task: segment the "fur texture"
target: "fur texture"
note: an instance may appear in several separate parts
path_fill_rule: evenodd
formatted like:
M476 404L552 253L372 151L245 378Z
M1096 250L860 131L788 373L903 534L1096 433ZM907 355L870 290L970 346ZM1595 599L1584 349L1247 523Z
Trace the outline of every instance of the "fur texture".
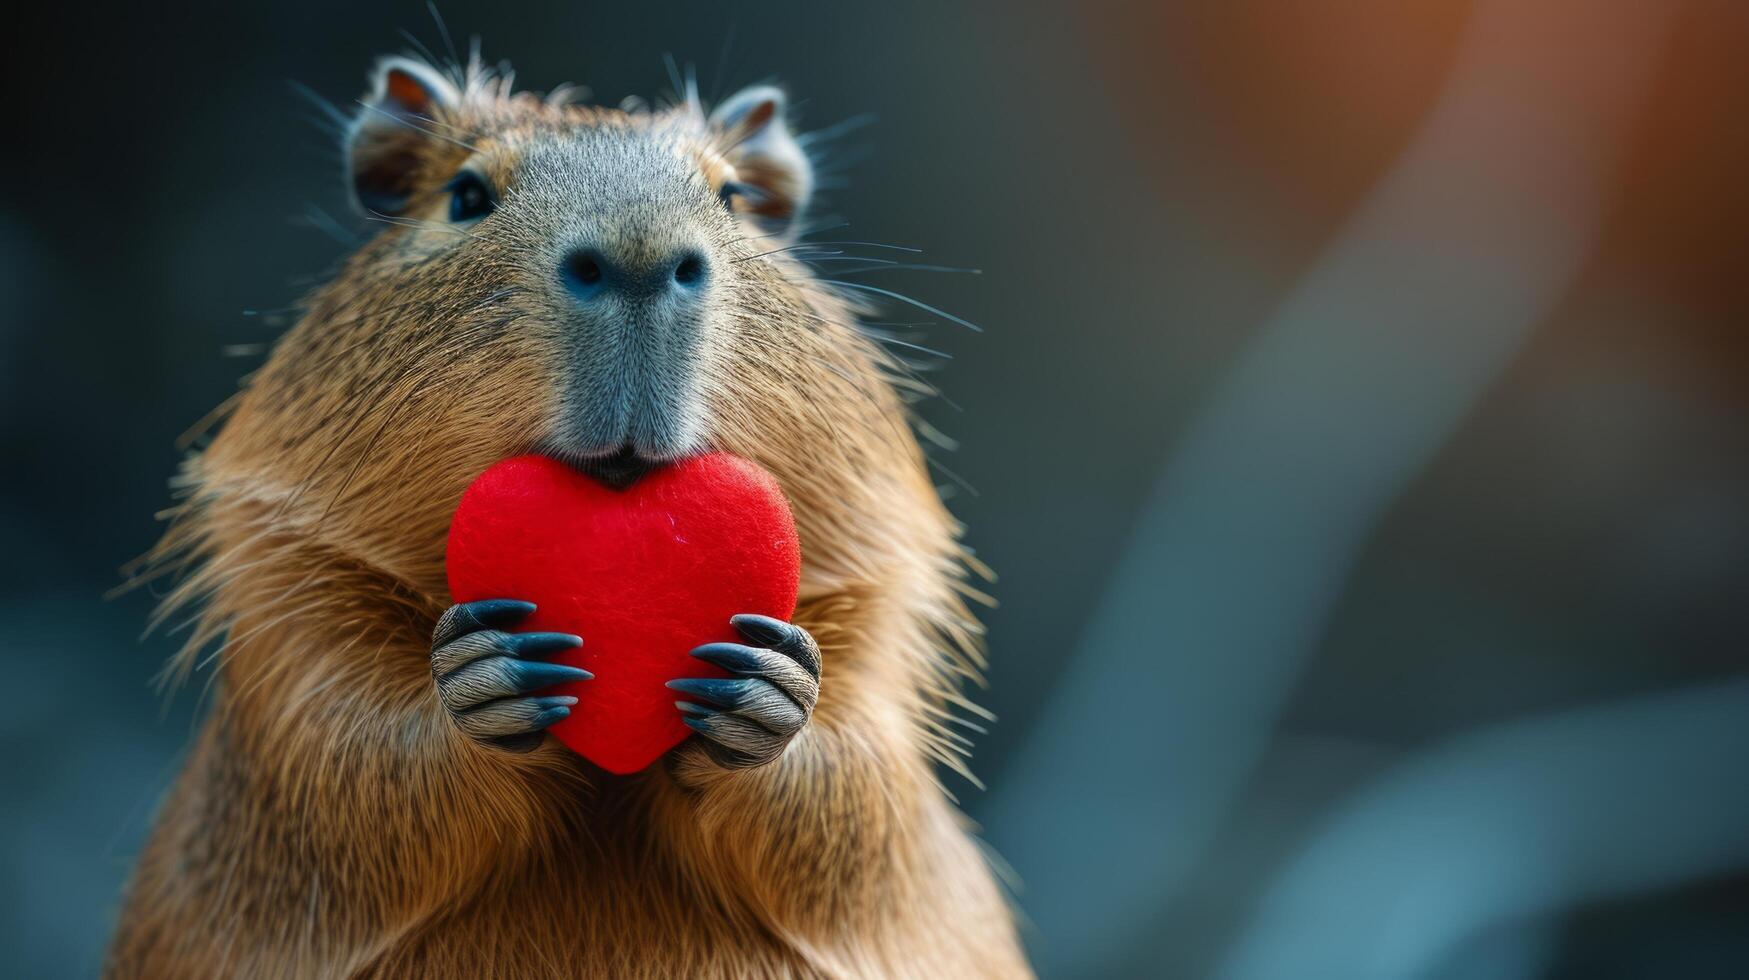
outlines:
M386 63L350 142L355 192L389 224L340 268L237 398L211 446L187 463L171 527L144 572L180 575L160 615L197 608L192 638L167 675L186 678L204 650L217 650L210 712L134 874L106 968L111 977L1013 976L1027 973L1006 903L978 846L933 776L936 762L963 770L963 738L951 729L981 660L956 527L934 491L898 393L899 367L858 329L855 309L754 221L798 214L810 181L782 141L781 101L739 99L713 122L692 99L662 110L613 111L520 94L477 65L454 77L399 61ZM464 737L443 708L427 659L434 624L448 605L442 548L449 518L467 482L496 460L533 450L588 457L624 442L660 456L716 447L757 462L776 476L794 508L805 563L796 622L817 637L824 663L814 715L777 760L745 770L719 767L693 740L638 777L607 777L550 740L526 755L497 751ZM579 227L604 236L684 235L708 254L711 280L699 308L648 323L679 332L667 354L610 332L615 319L581 317L554 274ZM464 167L484 175L501 198L496 212L470 225L446 222L447 184ZM718 193L731 180L749 183L745 202L725 209Z

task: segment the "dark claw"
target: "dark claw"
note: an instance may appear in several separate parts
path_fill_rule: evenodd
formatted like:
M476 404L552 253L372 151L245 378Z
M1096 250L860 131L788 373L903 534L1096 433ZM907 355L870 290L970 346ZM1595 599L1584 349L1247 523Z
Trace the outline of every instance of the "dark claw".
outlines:
M517 691L523 693L567 682L592 680L595 676L587 670L573 666L533 661L514 661L509 670Z
M504 644L511 655L516 657L541 656L579 647L585 642L582 638L573 634L559 633L521 633L519 634L508 634Z
M505 599L488 599L452 606L440 620L434 632L433 646L442 646L463 635L485 629L512 625L537 610L535 604L519 600Z
M537 607L534 603L516 599L487 599L464 604L460 607L473 615L483 625L494 628L518 621L536 611Z
M553 724L569 716L570 706L575 704L577 699L569 696L549 696L534 698L494 701L457 715L457 722L468 735L480 740L506 738L540 733Z
M472 663L505 656L519 659L529 655L543 655L579 647L583 640L571 634L551 633L511 634L495 630L482 630L466 634L447 644L434 647L431 657L433 673L440 681Z
M544 737L545 729L570 716L570 707L565 705L556 705L538 712L530 720L530 726L532 730L516 734L487 737L485 741L507 750L520 753L530 751L539 746Z
M703 645L691 651L690 655L734 673L743 674L759 674L765 667L759 652L742 645L728 642L716 642Z
M783 652L729 643L712 643L696 648L691 655L743 677L759 679L780 690L803 709L811 710L818 697L818 678L801 661ZM706 693L687 691L707 697Z
M799 632L793 625L772 618L750 614L731 616L731 624L750 641L761 646L775 649L796 642Z
M532 727L538 731L542 731L554 724L568 717L571 712L570 705L575 703L574 697L569 704L557 705L544 709L533 718Z
M453 712L465 712L493 701L527 694L562 683L588 680L593 678L591 673L576 667L532 661L525 661L506 656L493 656L471 662L438 679L439 695L444 704Z
M710 679L687 679L667 683L668 688L700 697L723 710L754 722L770 733L786 739L798 731L807 721L807 710L800 701L784 692L777 684L765 679L717 680ZM683 713L696 715L700 714L683 708Z
M769 617L750 614L731 616L731 624L754 644L766 647L791 657L818 679L821 671L821 663L818 647L806 631L794 625Z
M591 680L594 674L577 667L534 660L526 660L510 655L488 655L464 662L437 677L439 692L445 704L455 711L463 711L486 702L532 692L561 683ZM445 651L454 652L454 645Z
M712 679L683 679L667 682L666 686L671 689L700 698L709 703L724 708L733 709L746 702L752 693L751 688L761 682L745 679L726 680Z

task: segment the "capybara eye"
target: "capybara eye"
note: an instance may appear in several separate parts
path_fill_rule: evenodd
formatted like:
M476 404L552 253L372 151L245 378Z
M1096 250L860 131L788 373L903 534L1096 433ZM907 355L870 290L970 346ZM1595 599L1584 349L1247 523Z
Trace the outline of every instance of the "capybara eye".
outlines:
M721 187L718 193L720 201L728 209L733 210L735 198L745 196L745 186L733 181L727 181Z
M496 205L491 189L480 175L464 171L456 176L447 187L451 193L450 220L457 223L472 222L492 212Z

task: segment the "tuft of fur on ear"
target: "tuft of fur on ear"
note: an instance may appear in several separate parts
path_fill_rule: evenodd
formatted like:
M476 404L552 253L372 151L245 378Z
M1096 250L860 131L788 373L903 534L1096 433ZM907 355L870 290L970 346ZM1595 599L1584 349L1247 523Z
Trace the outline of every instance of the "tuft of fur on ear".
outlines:
M372 92L363 102L345 140L349 184L355 206L369 214L397 215L406 208L423 153L440 138L438 111L458 105L462 97L454 85L438 71L411 58L392 56L381 59L372 74Z
M782 90L768 84L743 89L716 107L709 119L725 158L735 171L735 182L741 190L741 209L787 227L804 212L812 193L814 182L813 167L785 120L786 98Z

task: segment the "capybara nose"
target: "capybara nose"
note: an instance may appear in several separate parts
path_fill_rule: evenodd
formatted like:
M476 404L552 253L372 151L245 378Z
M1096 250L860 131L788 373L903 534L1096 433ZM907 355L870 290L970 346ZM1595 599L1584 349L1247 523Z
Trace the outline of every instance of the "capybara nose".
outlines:
M572 250L561 263L560 276L569 291L581 302L594 302L615 294L628 298L653 298L669 292L684 294L695 290L705 282L709 273L708 261L700 250L693 248L679 248L642 261L629 258L617 258L601 248L586 246Z

